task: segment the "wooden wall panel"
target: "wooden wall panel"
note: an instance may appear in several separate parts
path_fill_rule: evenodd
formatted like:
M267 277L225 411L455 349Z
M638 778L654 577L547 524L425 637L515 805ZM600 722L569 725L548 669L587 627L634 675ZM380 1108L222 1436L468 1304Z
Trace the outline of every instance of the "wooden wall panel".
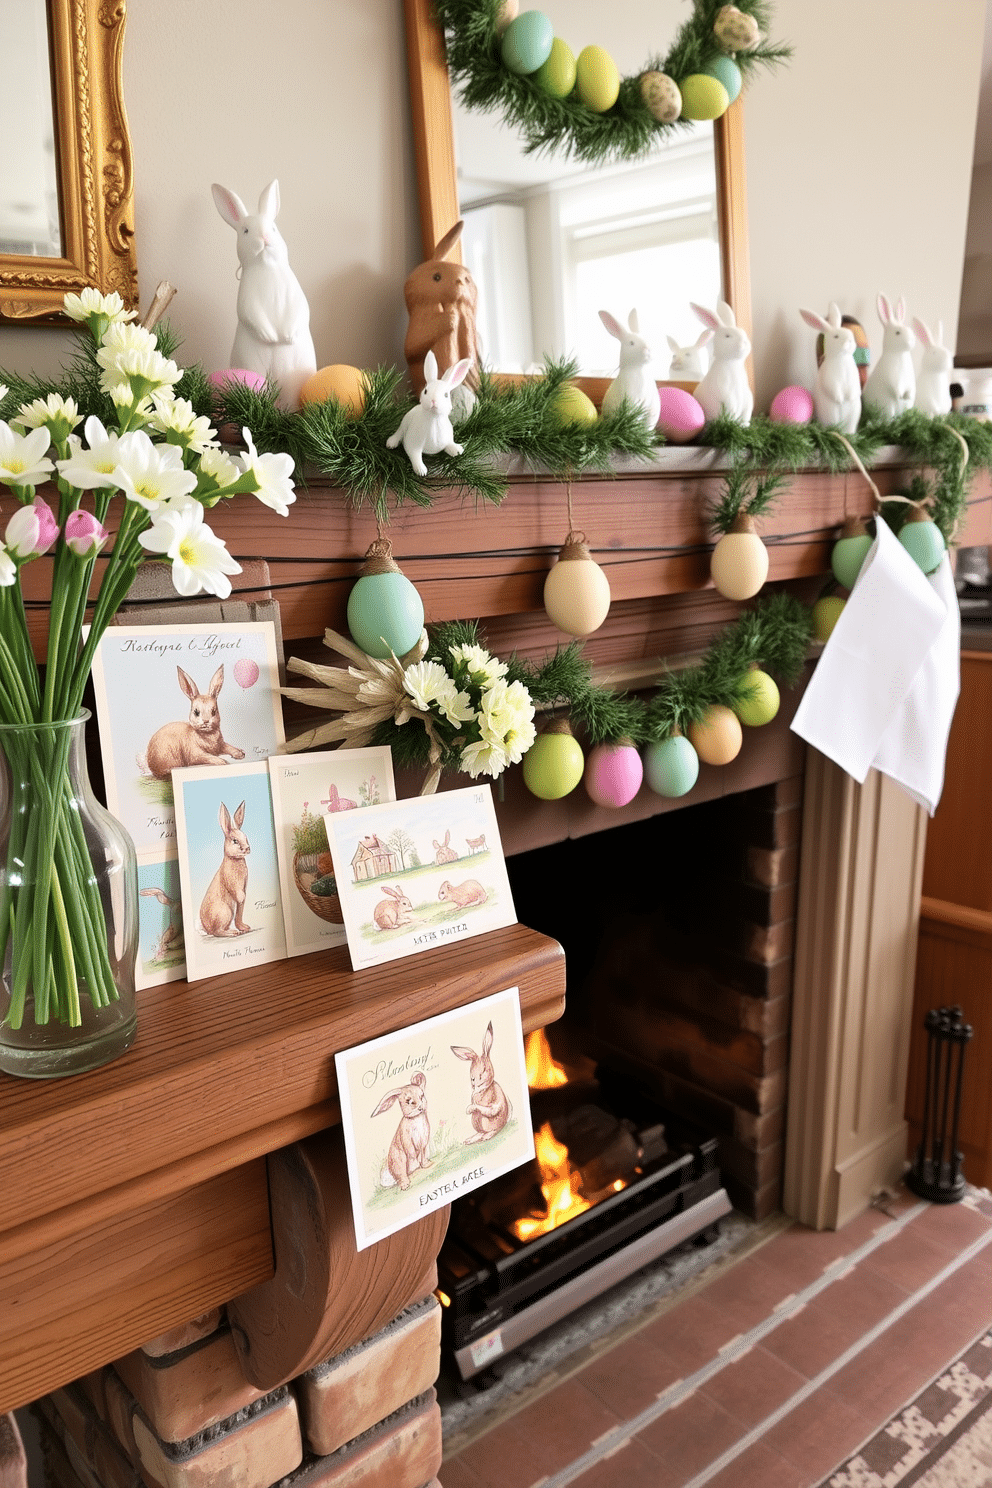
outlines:
M945 773L946 789L930 825L922 893L935 899L992 912L992 852L989 839L992 826L988 816L989 785L992 780L992 653L963 651L961 661L961 693L949 737Z

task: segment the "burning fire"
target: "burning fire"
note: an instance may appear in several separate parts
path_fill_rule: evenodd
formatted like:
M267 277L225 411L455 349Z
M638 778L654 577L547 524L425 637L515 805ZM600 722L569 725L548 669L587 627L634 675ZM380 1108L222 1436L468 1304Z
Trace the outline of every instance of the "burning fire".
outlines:
M532 1089L549 1089L568 1083L568 1077L563 1067L553 1059L544 1030L540 1028L528 1036L525 1048L526 1071L528 1086Z
M511 1227L518 1239L527 1240L556 1228L592 1206L578 1191L581 1184L580 1174L570 1169L567 1145L556 1141L549 1123L545 1123L536 1134L535 1141L536 1154L542 1176L541 1188L546 1202L546 1214L542 1217L525 1217L515 1221Z

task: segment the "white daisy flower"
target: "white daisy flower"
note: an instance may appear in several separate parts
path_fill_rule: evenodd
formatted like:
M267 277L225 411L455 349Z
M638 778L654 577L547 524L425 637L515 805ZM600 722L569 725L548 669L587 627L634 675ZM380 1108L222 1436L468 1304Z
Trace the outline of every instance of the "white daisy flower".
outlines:
M519 763L534 741L537 732L533 723L534 706L527 689L519 682L508 684L502 679L483 695L480 704L480 729L484 739L503 748L511 763Z
M196 488L196 475L182 466L182 451L175 444L155 445L144 431L138 430L121 436L118 443L118 462L115 473L117 482L127 498L136 502L147 510L154 512L160 505L190 494Z
M34 428L28 434L22 434L0 421L0 482L12 486L22 487L35 486L46 480L54 469L54 464L47 456L50 440L49 430L45 427Z
M200 453L199 464L199 474L201 478L205 477L219 490L234 485L243 473L241 466L234 460L219 446L208 446Z
M449 723L456 726L475 719L477 714L468 693L458 690L454 682L450 680L448 689L437 697L437 706Z
M261 502L283 516L288 515L288 506L295 501L294 483L290 478L294 468L294 461L289 455L282 453L258 454L250 431L245 427L242 432L248 452L243 458L245 474L252 476L257 483L256 495Z
M108 432L98 417L91 414L84 424L85 446L75 434L69 438L69 458L56 462L56 467L66 482L77 489L116 488L119 484L115 474L118 463L118 448L121 436L112 431Z
M419 709L424 712L428 711L431 703L454 685L445 670L439 663L432 661L422 661L408 667L403 674L404 687Z
M93 316L104 317L113 324L134 319L137 313L133 310L125 310L122 299L117 292L104 294L93 288L87 288L78 294L67 294L63 301L65 312L70 318L78 322L88 321Z
M38 398L23 406L10 422L24 430L31 428L47 427L54 442L61 444L82 420L75 399L64 397L54 391L45 398Z
M461 752L459 768L474 779L483 773L495 778L506 768L509 761L506 752L498 745L484 739L468 745Z
M172 561L172 579L177 592L185 598L205 591L225 600L230 595L232 586L227 575L241 573L241 567L229 554L224 544L204 522L203 509L200 503L184 500L155 511L150 528L139 535L139 542L150 553L163 555Z
M472 681L486 688L507 674L507 666L495 658L480 645L455 645L448 649L456 665L463 663L467 669Z
M217 437L208 418L196 414L189 400L175 397L170 388L157 391L152 396L153 410L148 421L151 428L164 435L169 441L198 454L202 453Z

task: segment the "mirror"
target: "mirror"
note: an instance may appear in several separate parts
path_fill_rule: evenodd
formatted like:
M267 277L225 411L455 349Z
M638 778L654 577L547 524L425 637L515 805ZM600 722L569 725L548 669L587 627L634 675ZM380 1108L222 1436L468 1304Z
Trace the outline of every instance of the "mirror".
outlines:
M590 170L559 155L525 156L498 115L466 112L449 91L442 36L431 18L430 0L405 0L415 143L425 256L457 217L465 217L465 257L480 289L480 333L489 365L519 372L544 355L577 354L583 370L615 370L615 344L601 326L595 311L605 307L622 317L637 303L654 352L656 372L668 366L667 334L690 343L701 329L687 305L691 297L712 304L721 292L734 308L739 324L751 328L741 102L713 124L659 134L659 148L644 160ZM670 41L684 16L629 0L620 0L608 14L611 29L624 5L639 16L627 39L602 38L593 6L551 0L542 7L556 20L555 30L580 47L589 39L604 41L624 73L632 74ZM666 284L678 273L679 260L694 277L665 296L645 297L660 263L667 265ZM526 261L545 275L527 290L518 267ZM670 34L651 34L666 25Z
M0 131L6 162L0 183L0 323L68 323L62 312L63 295L90 287L119 294L129 309L137 304L137 279L133 238L132 161L122 90L122 55L126 0L108 6L100 0L4 0L0 15L6 81L0 93Z

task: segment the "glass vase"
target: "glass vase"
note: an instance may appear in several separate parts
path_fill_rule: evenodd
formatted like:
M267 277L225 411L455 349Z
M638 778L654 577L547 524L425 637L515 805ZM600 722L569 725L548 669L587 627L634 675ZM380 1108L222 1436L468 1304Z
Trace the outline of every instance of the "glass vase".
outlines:
M94 797L87 771L84 738L88 712L70 721L0 726L0 1069L21 1077L44 1078L83 1072L112 1060L130 1047L136 1032L134 971L138 931L138 901L135 851L128 833Z

